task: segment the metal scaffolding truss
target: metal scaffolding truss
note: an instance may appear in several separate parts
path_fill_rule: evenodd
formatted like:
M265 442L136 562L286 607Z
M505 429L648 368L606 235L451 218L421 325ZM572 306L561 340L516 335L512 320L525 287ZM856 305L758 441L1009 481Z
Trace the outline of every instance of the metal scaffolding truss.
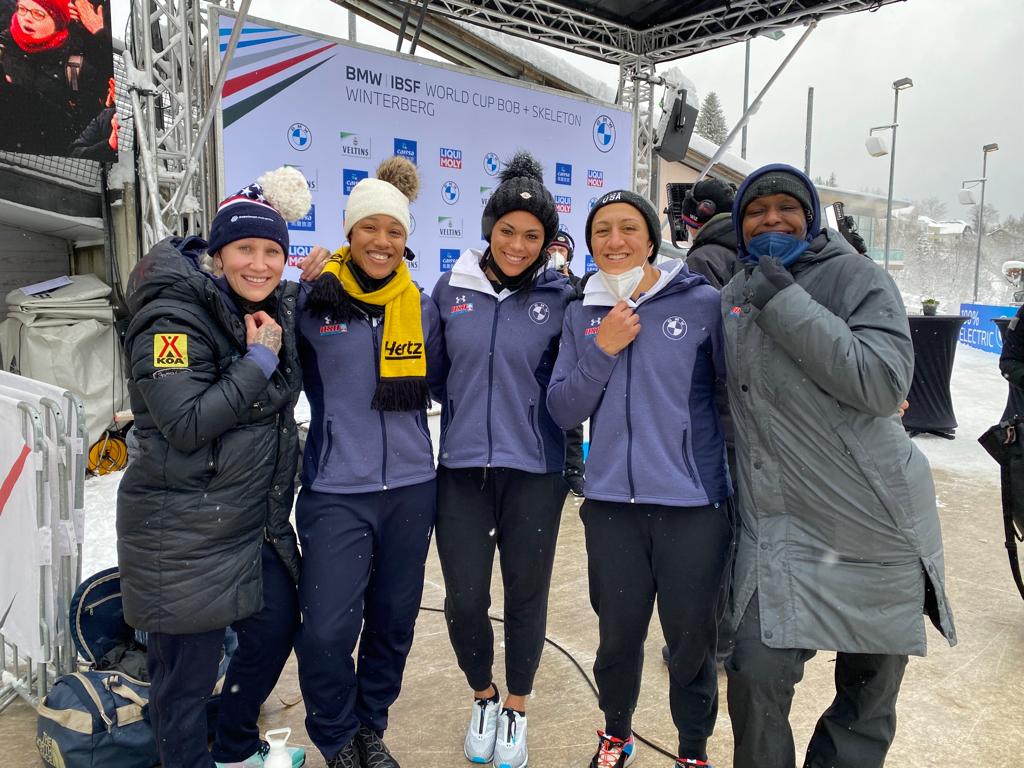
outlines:
M661 22L647 28L629 27L619 21L630 16L632 7L639 12L651 3L604 0L593 2L555 2L551 0L427 0L430 13L457 19L606 61L631 66L639 56L654 65L743 40L773 28L791 27L833 16L878 8L900 0L701 0L681 1L652 19ZM423 5L423 0L377 0L376 5L417 9ZM345 0L334 0L347 7Z
M619 97L618 101L620 105L632 111L633 119L634 153L633 169L634 191L647 199L651 199L656 181L654 177L655 158L653 152L655 141L654 115L655 109L654 97L655 79L654 64L641 59L629 64L620 65Z
M214 145L207 141L214 121L216 102L212 95L220 92L227 65L222 65L214 78L208 65L206 3L199 0L132 0L131 33L124 57L128 72L129 89L135 126L136 154L141 219L140 244L143 253L169 234L187 235L205 232L217 200ZM231 58L250 0L243 0L224 62Z

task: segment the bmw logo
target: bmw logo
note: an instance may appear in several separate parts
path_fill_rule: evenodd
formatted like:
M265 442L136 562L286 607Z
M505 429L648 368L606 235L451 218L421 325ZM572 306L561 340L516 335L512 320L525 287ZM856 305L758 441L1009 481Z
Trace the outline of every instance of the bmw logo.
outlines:
M442 186L442 197L445 203L452 206L458 202L460 195L459 186L454 181L448 180Z
M308 150L311 145L312 140L312 136L311 132L307 126L301 123L293 123L288 130L288 139L289 143L295 150L302 151Z
M498 157L495 153L491 152L485 156L483 165L486 173L491 176L497 175L500 170L501 163Z
M543 302L535 302L529 307L528 311L530 319L535 323L539 325L546 323L550 316L550 310L547 304Z
M682 339L686 334L688 329L686 321L682 317L676 316L671 316L664 321L662 328L663 334L669 339L674 341Z
M614 147L616 139L616 131L614 123L608 115L600 115L595 122L593 128L593 138L595 145L600 152L607 153Z

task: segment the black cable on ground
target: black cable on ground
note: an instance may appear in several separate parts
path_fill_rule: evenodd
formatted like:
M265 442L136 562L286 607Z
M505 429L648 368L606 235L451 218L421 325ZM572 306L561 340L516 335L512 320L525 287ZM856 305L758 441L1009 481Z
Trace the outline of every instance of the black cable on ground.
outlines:
M571 652L546 635L544 639L546 644L550 645L564 655L578 671L584 679L596 698L598 698L598 689L588 674ZM633 729L633 735L636 740L659 753L673 760L678 757L675 753L644 737ZM444 614L444 609L421 605L419 610ZM492 622L504 624L504 619L489 615L487 616Z

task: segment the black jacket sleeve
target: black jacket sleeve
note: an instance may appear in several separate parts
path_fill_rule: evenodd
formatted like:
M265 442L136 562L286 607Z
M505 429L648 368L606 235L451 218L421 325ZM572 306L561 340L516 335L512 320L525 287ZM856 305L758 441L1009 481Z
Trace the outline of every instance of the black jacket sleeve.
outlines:
M155 424L174 449L187 453L193 452L238 424L241 417L259 398L267 386L267 378L255 362L240 356L221 370L215 345L204 330L179 317L161 316L133 335L130 345L130 357L132 376Z
M1009 324L1006 332L999 364L1001 374L1014 386L1024 389L1024 307L1021 307Z

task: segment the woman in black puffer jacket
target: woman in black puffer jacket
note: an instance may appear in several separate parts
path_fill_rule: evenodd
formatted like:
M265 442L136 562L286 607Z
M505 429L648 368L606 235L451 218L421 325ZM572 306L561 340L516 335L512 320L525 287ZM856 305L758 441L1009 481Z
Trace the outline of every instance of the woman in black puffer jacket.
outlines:
M283 168L222 203L212 227L209 245L199 238L170 238L159 243L132 271L127 300L132 317L124 345L131 364L130 392L138 446L119 488L117 513L118 551L126 619L132 626L148 631L151 717L165 768L191 768L243 761L264 753L256 725L260 705L273 688L289 654L299 617L296 587L300 564L295 534L289 522L298 449L293 409L302 384L293 331L298 284L281 282L289 244L285 219L300 218L310 199L300 172ZM215 685L225 628L231 624L239 635L239 648L228 669L213 756L208 753L205 702ZM209 251L217 277L199 266ZM293 765L301 765L305 755L295 749Z

